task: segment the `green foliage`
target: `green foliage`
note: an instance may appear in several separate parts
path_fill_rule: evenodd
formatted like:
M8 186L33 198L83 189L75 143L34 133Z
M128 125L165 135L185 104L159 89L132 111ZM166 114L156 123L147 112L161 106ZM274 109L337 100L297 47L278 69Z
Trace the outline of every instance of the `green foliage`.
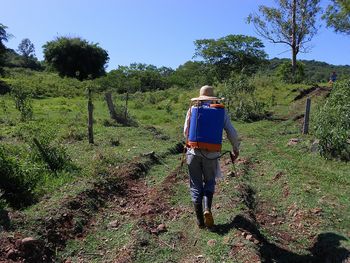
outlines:
M85 81L80 81L74 78L60 78L57 74L53 73L32 71L32 70L21 68L13 68L5 70L5 77L4 81L11 86L18 87L18 89L22 89L32 94L33 98L53 97L57 97L61 96L66 97L74 97L78 95L83 95L85 91L86 87L88 83Z
M43 64L38 61L36 57L33 56L25 57L18 54L12 49L7 49L4 55L4 67L8 67L12 68L17 67L28 68L34 70L43 70L44 66Z
M338 158L349 161L350 159L350 81L345 81L343 82L336 82L330 95L325 104L319 110L316 117L316 135L320 142L319 142L321 153L325 158Z
M5 47L4 42L7 42L8 40L11 36L12 35L6 32L7 27L4 25L0 23L0 76L2 73L2 67L4 63L4 55L6 51L6 45Z
M210 65L206 63L202 62L194 61L187 61L187 62L179 66L174 73L170 77L170 82L174 85L183 88L194 88L198 87L203 86L209 83L213 83L215 79L215 75L214 68Z
M26 121L32 119L33 115L32 103L31 96L32 98L31 93L27 90L23 88L22 89L23 85L12 85L11 92L11 94L15 102L15 105L16 109L20 111L22 121Z
M66 169L70 169L74 168L74 166L71 161L71 160L65 150L62 146L53 144L48 138L43 138L39 141L38 139L34 138L32 148L35 149L32 153L32 157L34 161L38 162L42 162L46 164L49 169L53 172L57 172Z
M332 0L332 4L328 5L326 11L322 17L322 18L326 20L327 24L327 27L331 27L334 28L335 32L344 33L348 35L350 35L350 2L347 0Z
M292 51L292 62L293 66L296 66L296 57L299 52L303 50L307 50L309 47L305 46L305 43L309 42L317 32L318 28L316 21L318 13L321 11L319 4L320 0L302 0L298 1L292 0L276 0L277 7L269 7L262 5L259 6L259 14L254 13L249 15L247 19L248 23L252 23L258 35L273 43L277 43L286 45L290 47Z
M29 68L33 70L42 70L43 66L38 60L35 56L35 49L33 44L28 38L22 40L18 47L18 51L20 54L16 53L16 51L12 49L6 49L3 56L3 65L6 67L20 67Z
M6 26L1 23L0 24L0 54L2 54L6 49L6 48L3 42L7 42L8 40L12 35L6 32L7 26Z
M286 83L290 83L294 84L296 83L300 83L304 80L305 76L305 68L304 64L298 61L296 65L296 69L293 75L292 65L290 61L287 61L283 63L278 66L276 73L279 78Z
M337 66L333 65L323 62L312 60L300 60L301 63L304 64L305 79L304 81L308 83L328 82L330 75L333 71L336 71L339 80L343 80L350 75L350 65ZM291 60L288 59L284 59L274 58L269 61L266 67L265 74L270 75L274 75L276 70L280 65Z
M12 207L19 208L27 206L31 204L36 200L32 191L33 187L36 183L30 175L30 171L23 170L20 166L18 161L13 153L7 154L10 149L6 149L0 145L0 172L1 176L0 181L0 190L3 192L1 197L5 199Z
M20 54L21 55L26 58L34 57L35 55L35 48L33 43L27 38L24 38L20 43L18 47L18 51Z
M227 107L231 116L235 119L240 120L247 122L255 121L260 120L266 117L266 105L262 102L257 101L255 94L256 87L253 85L251 80L245 75L241 74L237 75L233 75L225 85L224 91L224 95L227 103Z
M93 79L105 74L105 65L108 61L109 57L107 52L96 44L87 41L80 38L58 37L56 40L50 41L43 46L43 50L46 62L54 69L57 70L60 76L74 77L80 80L91 78Z
M99 78L94 81L99 84L101 90L114 90L119 93L123 93L127 92L132 93L139 91L143 92L147 91L156 90L161 90L169 88L171 84L168 77L172 75L173 71L171 68L163 67L159 68L155 67L157 66L138 63L134 63L129 66L120 66L115 70L110 71L106 76Z
M267 55L263 49L264 47L263 43L255 37L242 35L230 35L217 39L203 39L194 41L196 48L195 55L203 58L208 63L214 66L217 77L220 81L228 79L232 71L237 72L243 71L246 73L255 72L259 66L265 62Z

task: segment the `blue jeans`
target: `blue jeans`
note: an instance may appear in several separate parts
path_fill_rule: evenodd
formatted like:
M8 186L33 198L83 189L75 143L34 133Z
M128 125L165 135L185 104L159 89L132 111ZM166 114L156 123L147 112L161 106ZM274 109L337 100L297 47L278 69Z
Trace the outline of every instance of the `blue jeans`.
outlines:
M216 181L215 180L217 170L218 166L218 160L209 160L204 157L196 155L187 154L187 162L189 171L190 181L190 190L192 201L197 203L201 203L204 195L208 196L212 196L214 194Z

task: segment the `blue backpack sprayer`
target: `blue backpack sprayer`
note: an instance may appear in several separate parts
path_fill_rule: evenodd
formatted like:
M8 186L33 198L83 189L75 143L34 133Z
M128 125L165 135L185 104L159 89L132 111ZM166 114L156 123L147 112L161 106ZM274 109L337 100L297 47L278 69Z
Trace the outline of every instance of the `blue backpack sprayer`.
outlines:
M204 150L210 152L221 152L222 144L222 134L224 126L225 109L223 104L219 102L222 100L209 101L205 101L195 100L192 106L191 102L189 116L186 134L186 147L191 148L198 149L204 158L213 160L221 158L225 154L229 153L233 164L234 163L233 156L231 151L227 151L215 158L209 158L201 151Z
M192 106L191 109L189 121L189 128L187 140L187 146L191 148L195 148L208 151L209 152L220 152L222 144L222 133L224 125L224 106L221 104L212 104L200 102L196 106Z

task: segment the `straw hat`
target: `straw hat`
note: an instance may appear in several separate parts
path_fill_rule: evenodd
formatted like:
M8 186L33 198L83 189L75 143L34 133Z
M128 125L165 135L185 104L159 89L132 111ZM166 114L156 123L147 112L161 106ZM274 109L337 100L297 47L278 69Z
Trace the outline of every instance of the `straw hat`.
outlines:
M214 88L212 86L206 85L201 87L199 97L195 98L192 98L191 101L195 101L212 100L222 100L214 96Z

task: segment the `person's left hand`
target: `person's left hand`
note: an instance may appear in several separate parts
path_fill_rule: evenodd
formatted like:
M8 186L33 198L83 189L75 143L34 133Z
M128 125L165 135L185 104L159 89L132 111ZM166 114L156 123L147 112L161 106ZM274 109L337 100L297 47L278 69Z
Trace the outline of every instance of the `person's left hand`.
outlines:
M233 150L231 153L231 159L233 163L238 157L239 155L239 150Z

